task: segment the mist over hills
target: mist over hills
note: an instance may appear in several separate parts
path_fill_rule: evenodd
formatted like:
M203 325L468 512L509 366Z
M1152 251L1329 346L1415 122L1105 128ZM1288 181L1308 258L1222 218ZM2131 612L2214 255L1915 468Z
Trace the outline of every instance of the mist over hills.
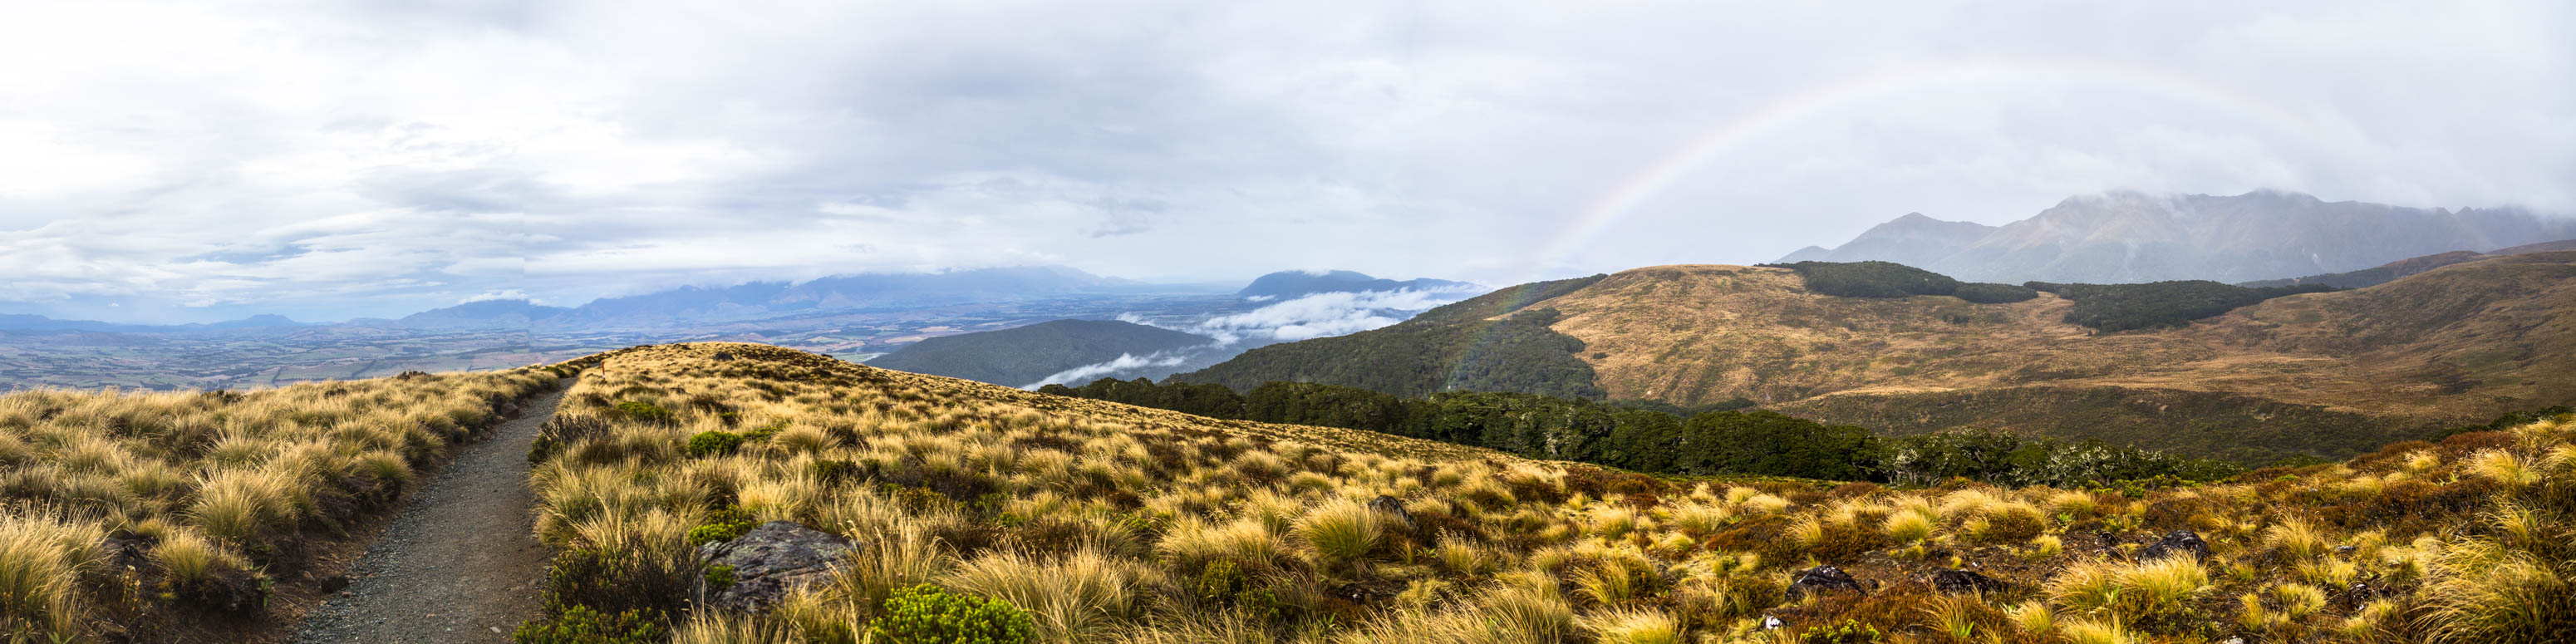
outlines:
M2515 246L2484 253L2472 251L2455 251L2405 259L2363 270L2281 279L2246 282L2243 286L2260 287L2317 284L2347 289L2371 286L2450 265L2488 258L2543 252L2576 250L2576 239Z
M1375 277L1354 271L1336 270L1317 272L1291 270L1271 273L1261 276L1239 291L1237 295L1252 298L1289 299L1317 293L1417 290L1424 291L1440 291L1474 289L1479 287L1472 283L1426 278L1400 281Z
M930 338L868 361L868 365L1015 386L1085 383L1098 378L1159 378L1216 364L1242 352L1280 342L1333 336L1401 323L1415 313L1479 293L1481 288L1469 283L1435 279L1387 280L1352 271L1283 271L1263 276L1241 291L1237 304L1253 306L1247 310L1210 311L1200 315L1163 315L1157 321L1138 314L1123 314L1118 321L1060 320L1014 328Z
M2326 202L2303 193L2257 191L2235 196L2165 195L2119 192L2072 197L2031 217L2001 226L1943 221L1913 213L1873 228L1837 248L1807 247L1783 257L1780 262L1886 260L1919 267L1969 281L2018 283L2025 281L2123 283L2194 279L2246 282L2361 270L2404 259L2460 250L2482 251L2576 238L2576 220L2545 217L2517 208L2412 208L2360 202Z
M1017 386L1090 365L1115 364L1122 358L1141 363L1164 357L1163 353L1215 343L1210 337L1117 320L1090 320L1066 319L1007 329L929 338L868 361L869 366ZM1104 367L1098 373L1107 374L1112 368Z

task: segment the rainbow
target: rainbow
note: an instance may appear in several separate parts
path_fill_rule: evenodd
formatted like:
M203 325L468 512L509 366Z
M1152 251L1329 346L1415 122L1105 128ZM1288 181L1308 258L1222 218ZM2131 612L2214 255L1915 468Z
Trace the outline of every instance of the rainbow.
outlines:
M2027 84L2096 88L2145 94L2209 109L2304 140L2322 138L2315 120L2222 85L2160 69L2100 62L2068 61L2031 62L1978 60L1905 65L1885 68L1817 85L1765 105L1678 146L1609 189L1567 221L1529 265L1534 282L1539 273L1563 265L1573 253L1656 197L1711 163L1771 134L1787 131L1839 109L1937 89L2000 84Z

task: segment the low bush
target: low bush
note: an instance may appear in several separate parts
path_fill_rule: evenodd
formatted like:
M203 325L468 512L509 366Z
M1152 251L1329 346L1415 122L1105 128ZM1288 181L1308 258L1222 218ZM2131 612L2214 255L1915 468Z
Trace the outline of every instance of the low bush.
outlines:
M615 409L634 421L653 424L667 424L675 420L675 415L669 410L648 402L638 401L625 401L617 404Z
M513 644L653 644L666 641L666 634L660 623L643 612L632 610L614 614L604 614L584 606L571 606L551 620L534 620L521 625L512 635Z
M718 430L711 430L692 435L687 444L687 452L692 456L701 458L731 454L745 442L745 437L741 434Z
M952 593L934 585L924 584L898 590L886 601L879 616L868 624L868 634L876 641L891 644L1014 644L1032 641L1035 627L1028 613L1004 601L967 594Z
M710 511L701 524L691 528L687 534L688 543L693 546L720 541L729 541L747 533L758 526L759 522L754 515L737 506Z

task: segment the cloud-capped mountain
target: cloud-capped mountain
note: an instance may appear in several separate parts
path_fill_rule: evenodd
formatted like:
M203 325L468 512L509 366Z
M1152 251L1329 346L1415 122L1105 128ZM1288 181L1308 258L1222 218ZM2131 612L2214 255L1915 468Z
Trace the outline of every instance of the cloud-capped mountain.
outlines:
M925 306L1059 295L1164 292L1195 287L1139 283L1132 280L1104 277L1059 265L962 270L933 273L877 273L827 277L805 282L756 282L720 287L687 287L631 296L599 299L552 316L555 322L576 325L611 324L683 320L696 321L735 319L795 311L881 306Z
M2404 259L2464 249L2482 251L2576 237L2576 220L2542 217L2521 209L2424 209L2358 202L2326 202L2305 194L2258 190L2235 196L2165 195L2119 192L2070 198L2027 219L1994 228L1967 222L1944 222L1913 213L1881 225L1832 250L1810 247L1785 256L1782 261L1894 261L1974 281L2019 283L2025 281L2113 283L2192 279L2241 282L2360 270Z
M1425 278L1401 281L1379 278L1353 271L1339 270L1316 272L1289 270L1263 275L1236 293L1246 297L1290 299L1318 293L1413 290L1422 291L1475 289L1476 285L1463 282Z

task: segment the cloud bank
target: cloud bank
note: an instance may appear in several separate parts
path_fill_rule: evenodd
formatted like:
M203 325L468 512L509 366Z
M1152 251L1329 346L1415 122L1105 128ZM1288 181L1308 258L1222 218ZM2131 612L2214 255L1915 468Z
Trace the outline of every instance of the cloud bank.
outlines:
M2264 187L2411 206L2576 208L2576 7L2560 2L2164 2L2099 10L2044 1L1933 1L1867 8L1797 3L992 2L988 3L753 2L163 3L105 0L16 7L1 32L0 84L0 300L62 312L186 322L268 310L308 319L399 314L501 290L564 303L673 286L861 272L1060 263L1111 276L1204 282L1305 265L1505 283L1665 263L1762 261L1807 244L1834 243L1904 211L1994 223L2026 216L2066 196L2112 189L2229 194Z

